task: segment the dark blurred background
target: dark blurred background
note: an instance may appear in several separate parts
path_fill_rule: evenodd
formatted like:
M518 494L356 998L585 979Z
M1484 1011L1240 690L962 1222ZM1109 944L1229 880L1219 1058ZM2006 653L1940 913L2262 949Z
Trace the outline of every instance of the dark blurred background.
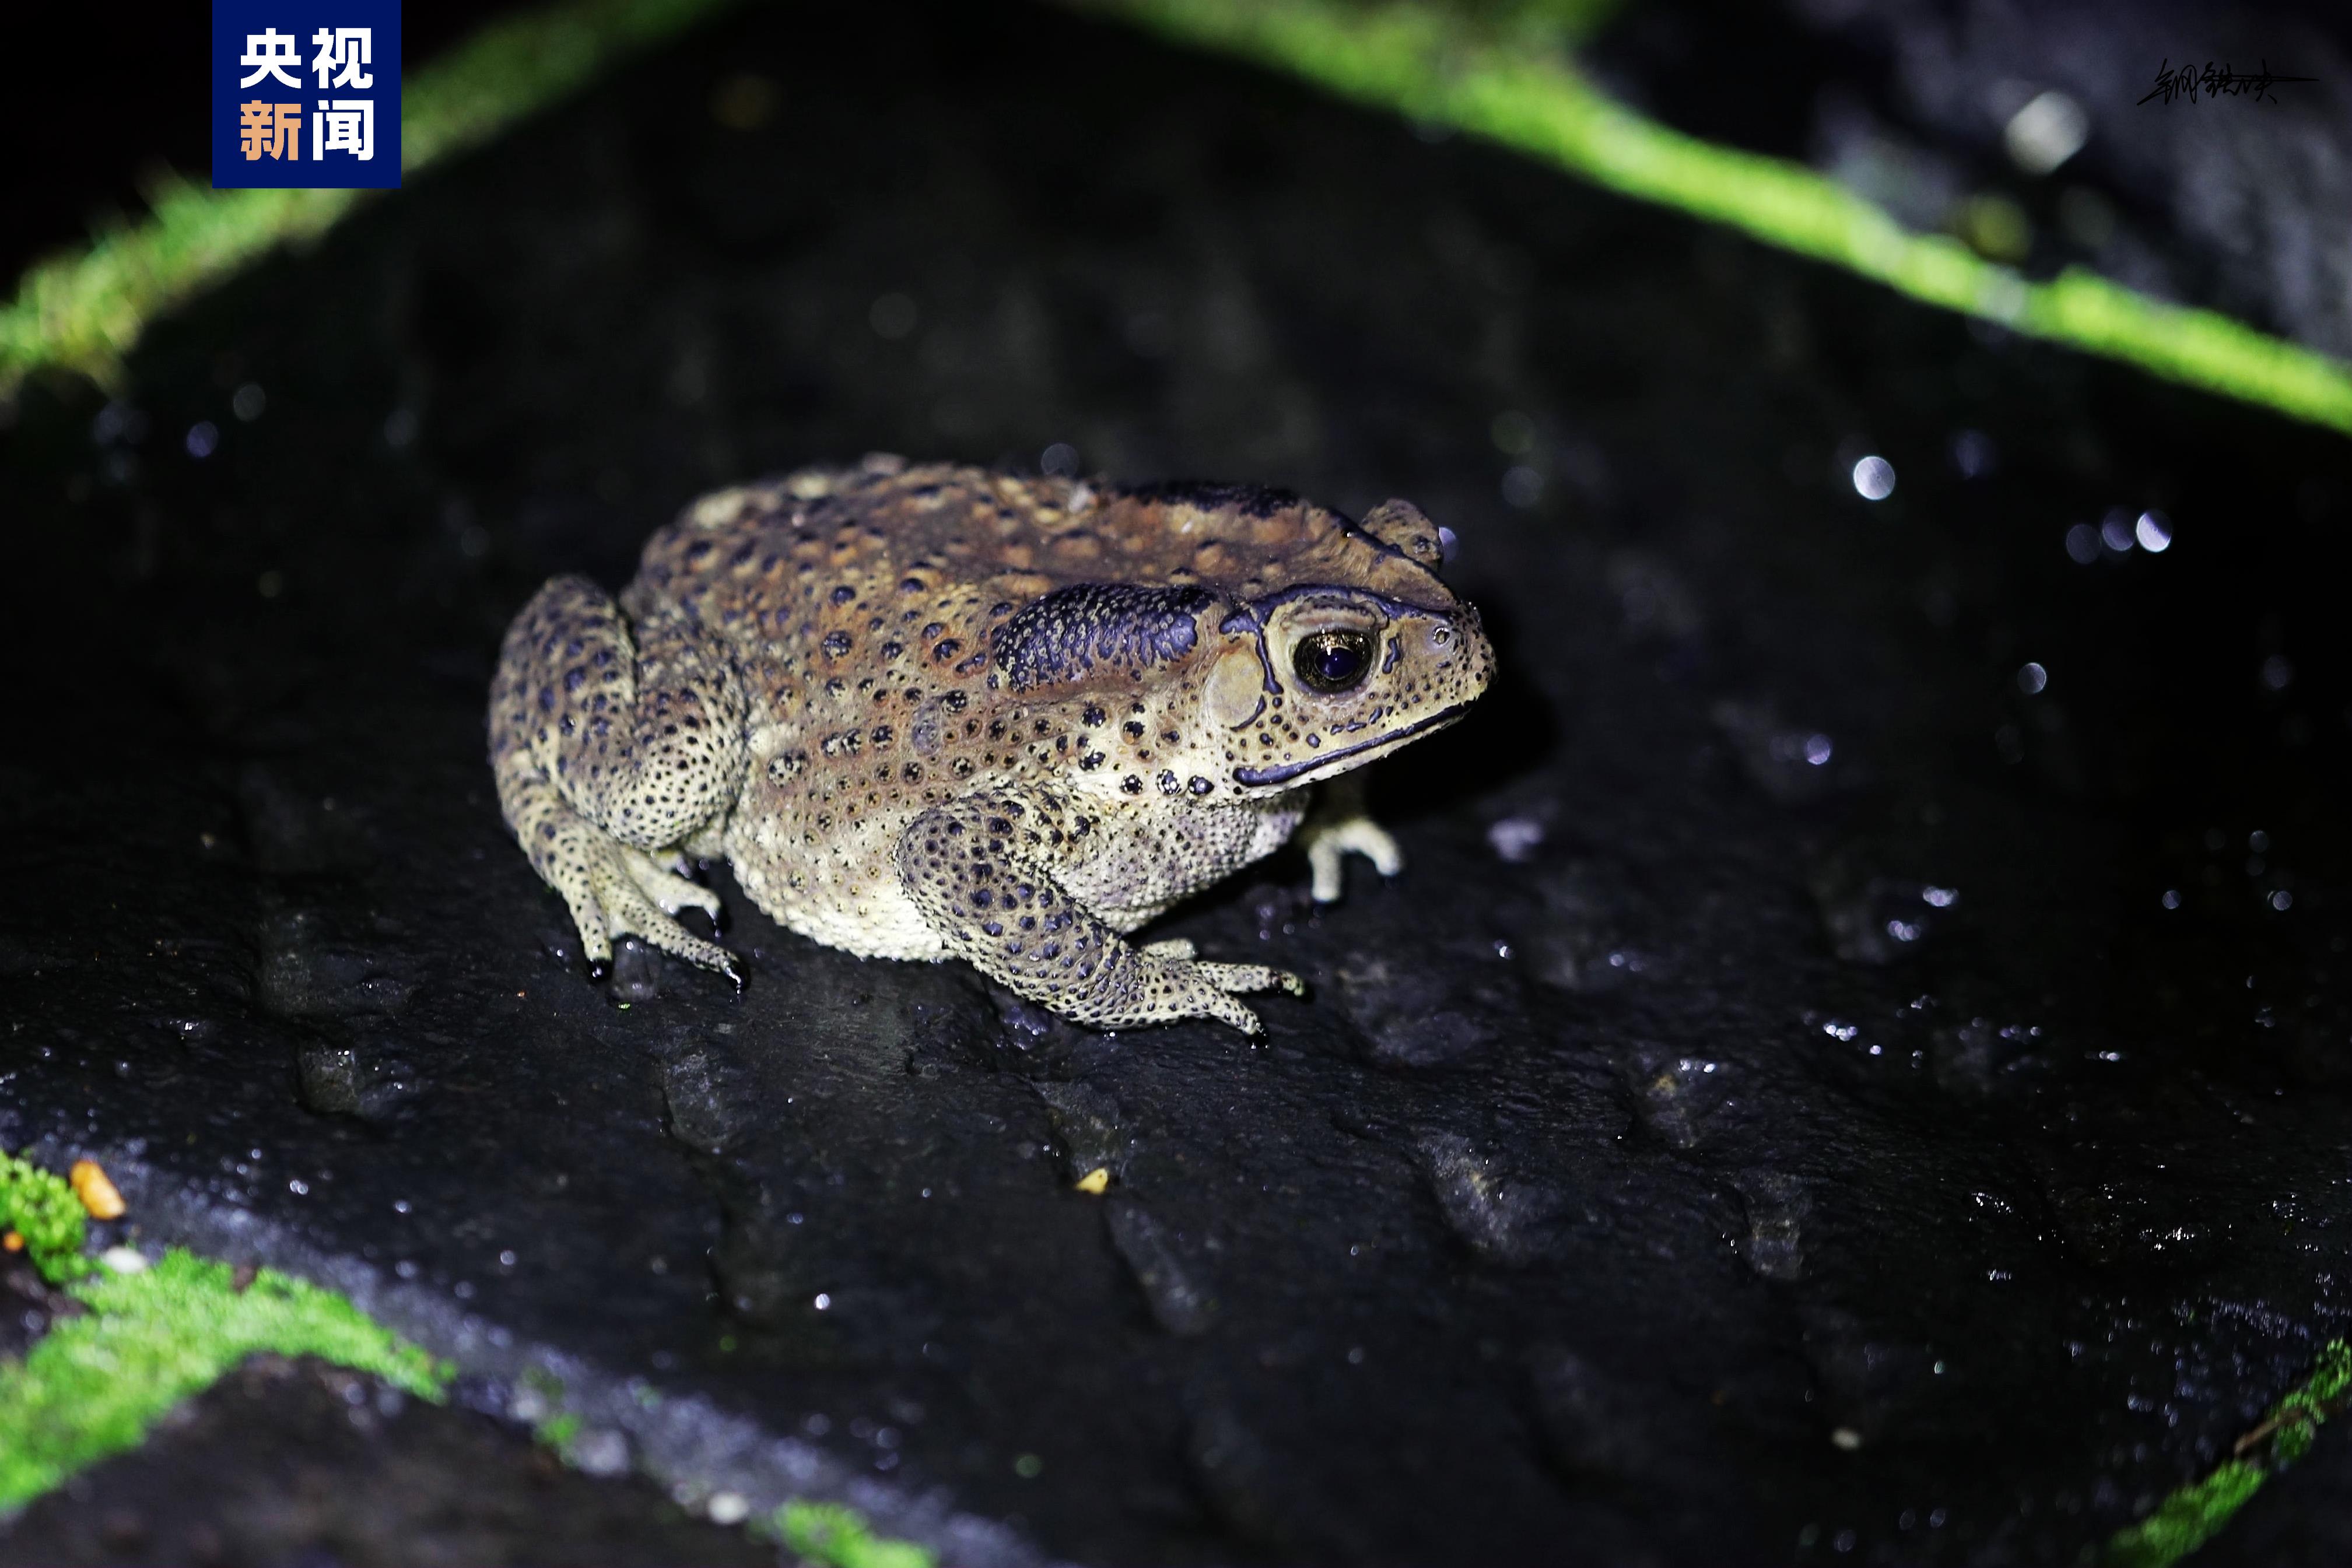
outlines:
M1636 107L1691 133L1821 167L1916 229L1953 232L1988 256L2042 277L2078 263L2158 297L2209 306L2338 356L2352 357L2352 9L2332 0L2267 0L2255 6L2187 0L2122 4L2110 0L1781 0L1764 5L1726 0L1448 0L1473 26L1602 18L1581 52L1606 87ZM143 185L162 168L207 180L206 6L53 9L48 45L0 50L0 136L19 151L17 185L0 238L0 278L144 209ZM2274 102L2137 103L2165 61L2218 62L2318 79L2273 89ZM403 10L406 68L423 66L495 16L530 8L521 0L412 0ZM106 89L94 99L81 61L103 60Z

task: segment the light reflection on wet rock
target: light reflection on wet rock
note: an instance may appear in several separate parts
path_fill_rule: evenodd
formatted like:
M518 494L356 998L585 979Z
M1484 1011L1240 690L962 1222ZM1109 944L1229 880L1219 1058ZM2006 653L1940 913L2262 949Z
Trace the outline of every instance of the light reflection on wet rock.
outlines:
M1699 1147L1711 1123L1727 1103L1730 1074L1724 1063L1706 1058L1677 1054L1655 1044L1636 1047L1624 1060L1622 1067L1632 1094L1636 1118L1644 1130L1672 1149L1688 1151Z
M1745 774L1776 803L1792 806L1820 800L1845 784L1850 771L1838 757L1836 744L1827 733L1785 723L1769 705L1727 700L1717 703L1710 715Z
M1965 1098L1983 1099L1993 1094L2007 1082L2032 1067L2043 1046L2043 1030L2038 1026L2020 1024L1997 1025L1979 1016L1957 1026L1938 1026L1929 1033L1929 1061L1933 1077L1940 1090Z
M1945 924L1960 899L1956 888L1873 874L1853 856L1840 853L1822 862L1810 878L1810 886L1832 949L1841 960L1882 967L1916 952Z
M2221 1260L2231 1247L2228 1219L2215 1213L2210 1196L2170 1190L2154 1172L2135 1172L2128 1179L2090 1179L2054 1167L2044 1174L2043 1186L2048 1210L2070 1253L2097 1269L2128 1268L2168 1273L2200 1270Z

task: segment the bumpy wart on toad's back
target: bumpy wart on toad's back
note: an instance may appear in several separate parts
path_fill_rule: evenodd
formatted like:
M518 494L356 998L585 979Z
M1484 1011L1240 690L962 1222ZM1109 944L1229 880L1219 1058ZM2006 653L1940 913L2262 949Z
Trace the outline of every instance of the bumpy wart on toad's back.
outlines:
M1358 523L1279 490L1217 486L1121 486L875 458L852 470L814 470L703 497L647 543L637 576L616 601L579 576L551 580L513 622L492 694L489 735L501 808L535 868L567 901L593 968L625 933L734 977L734 956L674 919L688 905L717 915L716 896L686 876L686 856L727 858L755 903L792 930L864 956L967 960L1018 994L1083 1023L1116 1029L1198 1015L1256 1032L1259 1020L1231 994L1298 983L1268 967L1198 960L1183 941L1132 946L1124 937L1172 904L1282 845L1303 822L1318 900L1338 896L1341 852L1365 852L1385 875L1400 868L1393 841L1358 812L1307 812L1311 789L1454 721L1489 683L1493 657L1474 610L1439 582L1440 531L1408 503L1390 501Z

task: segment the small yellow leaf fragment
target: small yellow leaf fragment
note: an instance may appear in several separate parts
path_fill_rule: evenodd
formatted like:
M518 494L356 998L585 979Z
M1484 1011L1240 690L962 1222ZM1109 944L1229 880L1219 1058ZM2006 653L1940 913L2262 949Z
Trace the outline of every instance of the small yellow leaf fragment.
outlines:
M10 1253L21 1251L25 1245L24 1239L20 1233L12 1228L0 1237L0 1248Z
M75 1163L69 1170L68 1178L72 1189L90 1217L101 1220L119 1218L126 1210L126 1206L119 1192L100 1166L93 1161L82 1160Z
M1097 1166L1075 1183L1076 1190L1093 1196L1099 1196L1108 1189L1110 1174L1107 1166Z

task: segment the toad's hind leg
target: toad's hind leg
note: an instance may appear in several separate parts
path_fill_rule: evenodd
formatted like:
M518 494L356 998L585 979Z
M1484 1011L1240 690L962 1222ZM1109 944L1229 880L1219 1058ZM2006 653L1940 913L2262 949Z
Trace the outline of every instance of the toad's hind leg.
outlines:
M1055 809L1006 798L981 797L934 807L915 819L900 840L898 859L902 883L926 920L952 951L1013 992L1082 1024L1115 1030L1196 1017L1215 1019L1254 1036L1264 1031L1257 1016L1229 993L1281 988L1301 994L1297 977L1265 966L1199 962L1183 938L1137 947L1055 883L1044 847L1067 840Z
M684 617L654 609L631 625L613 601L583 578L552 580L519 615L506 640L489 715L492 758L502 811L541 877L565 898L593 975L610 962L611 939L629 934L740 982L731 954L686 930L672 917L689 905L718 916L718 898L684 876L679 849L717 828L741 783L744 706L733 670L721 653L706 647Z

